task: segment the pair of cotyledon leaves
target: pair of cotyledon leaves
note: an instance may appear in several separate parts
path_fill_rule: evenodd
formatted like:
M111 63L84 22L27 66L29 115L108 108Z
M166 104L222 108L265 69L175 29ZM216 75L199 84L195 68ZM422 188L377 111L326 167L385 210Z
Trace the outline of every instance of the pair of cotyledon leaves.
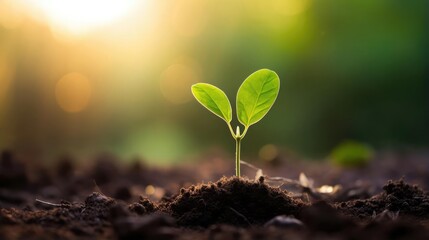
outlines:
M274 71L266 69L262 69L253 73L244 80L237 93L236 102L237 116L240 123L247 127L256 123L262 119L266 115L276 100L280 86L280 81L278 76ZM232 110L230 102L225 93L220 89L212 85L205 83L197 83L192 86L192 92L195 98L205 107L228 123L230 123L232 119Z

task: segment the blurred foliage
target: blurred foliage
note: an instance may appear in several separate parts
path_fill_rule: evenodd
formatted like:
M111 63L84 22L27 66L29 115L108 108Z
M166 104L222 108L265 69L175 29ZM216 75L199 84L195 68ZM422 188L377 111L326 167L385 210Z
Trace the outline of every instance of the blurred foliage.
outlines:
M65 25L61 25L62 12L73 15L69 9L37 7L38 1L32 2L0 0L0 146L43 156L66 152L88 155L103 151L110 151L125 157L140 155L150 160L160 161L175 160L200 153L215 143L233 154L232 142L221 121L215 121L191 100L190 86L196 82L207 82L223 88L228 96L232 96L246 76L260 68L271 68L279 74L282 84L277 102L263 124L258 124L248 133L251 140L245 143L244 156L254 156L263 144L272 144L297 151L307 156L322 156L344 139L358 139L375 147L416 146L427 146L429 142L428 57L429 9L425 0L406 1L392 0L331 0L205 1L189 0L141 1L122 17L115 21L77 33L67 33ZM75 93L85 92L85 99L58 87L58 81L67 81L69 76L80 76L72 85L68 82L61 85ZM89 14L96 15L108 10L102 4ZM75 11L76 19L84 19L81 11ZM73 29L78 30L85 25L77 22ZM77 1L82 9L90 6Z
M365 144L350 140L346 140L334 148L330 155L330 159L334 164L345 167L361 167L367 165L374 155L373 151L370 147Z

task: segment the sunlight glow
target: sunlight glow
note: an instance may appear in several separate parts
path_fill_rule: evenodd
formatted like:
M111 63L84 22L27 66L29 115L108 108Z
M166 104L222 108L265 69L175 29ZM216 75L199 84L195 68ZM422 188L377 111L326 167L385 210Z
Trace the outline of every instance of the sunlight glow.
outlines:
M206 24L207 20L207 6L204 1L196 0L178 0L174 9L171 20L173 29L179 34L186 37L194 37L200 34L203 30Z
M47 19L55 31L59 31L79 35L87 32L93 29L110 23L123 17L135 7L138 1L136 0L78 0L31 0L34 7L38 8Z
M18 26L19 26L23 19L22 7L20 7L18 3L14 3L12 0L0 0L0 26L2 26L8 29L12 29L17 27Z

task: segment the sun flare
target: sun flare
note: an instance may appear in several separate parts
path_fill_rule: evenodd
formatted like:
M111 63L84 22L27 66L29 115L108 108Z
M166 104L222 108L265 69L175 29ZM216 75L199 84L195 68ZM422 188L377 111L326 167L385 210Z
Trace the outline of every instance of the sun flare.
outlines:
M53 0L33 0L32 2L33 6L39 10L43 16L50 24L54 31L59 31L63 33L70 33L76 35L80 35L88 32L89 30L106 25L118 20L126 15L137 5L138 1L136 0L123 0L119 1L113 0L63 0L59 1Z

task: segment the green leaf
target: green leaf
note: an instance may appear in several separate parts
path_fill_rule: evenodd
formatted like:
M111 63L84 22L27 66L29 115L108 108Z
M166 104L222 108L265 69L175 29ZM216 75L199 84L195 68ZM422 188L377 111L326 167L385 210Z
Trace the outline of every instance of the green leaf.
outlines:
M278 75L273 71L266 69L262 69L255 72L248 77L247 77L238 90L236 102L238 120L247 127L260 121L268 112L276 100L280 86L280 81Z
M220 89L212 85L205 83L197 83L192 86L191 89L194 96L197 100L200 103L210 111L224 120L229 123L232 119L232 110L230 102L225 93Z

